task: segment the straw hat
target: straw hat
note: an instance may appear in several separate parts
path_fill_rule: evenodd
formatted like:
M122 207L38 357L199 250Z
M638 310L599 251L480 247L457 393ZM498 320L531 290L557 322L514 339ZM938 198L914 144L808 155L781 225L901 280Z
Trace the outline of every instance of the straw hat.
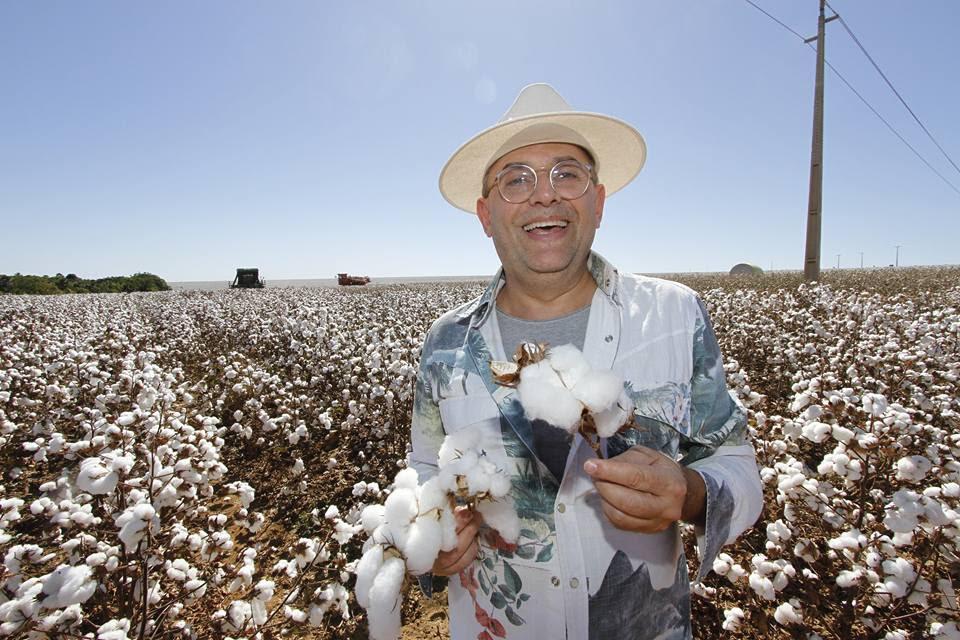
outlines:
M498 122L470 139L454 152L441 172L439 183L441 193L450 204L469 213L475 213L476 201L482 194L482 180L488 168L501 157L517 148L547 142L569 143L580 146L589 152L594 159L599 180L609 195L626 186L641 170L646 158L646 145L640 133L626 122L606 115L574 110L549 84L539 83L524 87L511 107Z

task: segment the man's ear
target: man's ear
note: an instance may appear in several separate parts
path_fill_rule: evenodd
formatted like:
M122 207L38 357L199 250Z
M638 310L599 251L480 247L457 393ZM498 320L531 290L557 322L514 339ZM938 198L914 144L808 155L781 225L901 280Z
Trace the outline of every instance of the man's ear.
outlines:
M605 188L603 184L599 184L596 188L595 205L596 227L599 229L602 218L605 201Z
M487 237L492 237L491 219L489 210L487 204L486 198L480 197L477 201L476 207L477 215Z

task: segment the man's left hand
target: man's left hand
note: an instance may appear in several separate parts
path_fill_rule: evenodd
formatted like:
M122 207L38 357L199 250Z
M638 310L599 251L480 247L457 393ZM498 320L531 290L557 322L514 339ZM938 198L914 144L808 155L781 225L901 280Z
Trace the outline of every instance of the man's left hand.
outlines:
M681 465L658 451L642 446L635 446L610 460L592 459L583 464L585 471L591 476L602 499L603 512L614 526L624 530L651 533L663 531L679 519L703 526L705 518L705 484L700 474Z

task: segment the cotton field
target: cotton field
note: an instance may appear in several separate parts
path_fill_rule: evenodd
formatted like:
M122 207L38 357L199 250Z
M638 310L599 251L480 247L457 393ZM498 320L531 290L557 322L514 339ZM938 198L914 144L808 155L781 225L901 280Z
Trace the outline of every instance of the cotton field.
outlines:
M419 349L428 326L439 313L482 292L479 283L356 288L0 297L0 636L122 638L367 637L366 615L353 593L365 536L360 514L366 506L383 503L404 460ZM762 520L720 556L693 602L696 638L960 638L957 586L960 569L960 269L943 268L825 274L825 284L801 285L791 276L685 278L706 300L727 360L728 381L748 408L767 496ZM427 637L417 594L411 590L405 610L405 637Z

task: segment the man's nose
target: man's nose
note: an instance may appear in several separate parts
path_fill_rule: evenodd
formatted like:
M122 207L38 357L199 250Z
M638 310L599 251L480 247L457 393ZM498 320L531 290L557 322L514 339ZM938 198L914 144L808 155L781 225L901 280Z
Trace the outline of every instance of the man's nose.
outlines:
M553 187L550 180L549 173L544 173L537 176L537 182L534 191L529 200L533 204L548 206L562 200Z

